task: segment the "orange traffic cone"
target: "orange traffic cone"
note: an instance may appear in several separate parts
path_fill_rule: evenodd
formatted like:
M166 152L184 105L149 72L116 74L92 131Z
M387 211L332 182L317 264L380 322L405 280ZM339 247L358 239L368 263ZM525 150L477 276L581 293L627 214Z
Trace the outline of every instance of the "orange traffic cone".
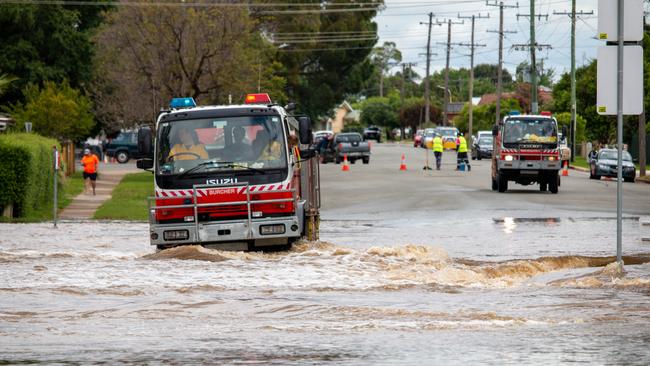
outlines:
M562 176L566 176L570 175L568 173L568 161L565 161L564 164L562 174Z
M400 168L399 170L402 171L406 171L407 169L405 161L405 156L406 155L402 154Z
M342 167L342 171L348 171L350 170L349 163L347 158L347 154L345 154L344 157L343 165Z

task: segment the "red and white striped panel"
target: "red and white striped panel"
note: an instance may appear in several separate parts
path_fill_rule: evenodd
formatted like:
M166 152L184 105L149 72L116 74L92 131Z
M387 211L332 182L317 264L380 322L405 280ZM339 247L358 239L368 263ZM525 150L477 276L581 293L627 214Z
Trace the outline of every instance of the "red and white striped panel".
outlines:
M254 192L270 192L278 190L288 190L292 187L290 182L262 185L255 185L249 187L251 193ZM193 196L193 189L177 190L167 190L157 189L155 193L156 197L169 197L173 198L176 197L180 198ZM245 187L218 187L207 189L197 189L197 197L203 197L208 196L208 191L216 189L218 190L237 189L237 194L244 194L247 188Z
M501 152L503 154L516 154L527 155L544 154L551 155L560 153L556 150L551 149L539 150L519 150L521 151L514 149L502 149Z

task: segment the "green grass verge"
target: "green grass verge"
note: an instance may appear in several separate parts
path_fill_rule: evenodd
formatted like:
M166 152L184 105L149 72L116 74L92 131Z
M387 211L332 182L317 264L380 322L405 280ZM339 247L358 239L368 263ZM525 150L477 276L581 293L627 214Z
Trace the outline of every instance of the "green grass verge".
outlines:
M76 196L82 193L84 189L84 183L83 178L81 172L76 172L72 175L64 178L63 187L63 192L59 193L58 206L59 210L61 210L68 206L73 200Z
M103 203L95 213L94 218L97 219L120 220L143 221L147 221L147 197L154 195L153 175L147 171L142 173L137 173L127 174L112 192L111 199Z
M571 163L571 165L584 168L589 168L589 165L586 159L587 158L585 158L581 156L576 156L573 163Z

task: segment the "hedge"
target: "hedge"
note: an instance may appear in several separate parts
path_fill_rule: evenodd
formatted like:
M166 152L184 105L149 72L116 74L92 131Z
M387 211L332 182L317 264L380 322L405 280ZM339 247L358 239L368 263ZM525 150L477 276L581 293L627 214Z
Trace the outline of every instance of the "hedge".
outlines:
M13 204L13 216L19 218L45 218L51 216L53 196L53 167L52 146L60 147L56 140L43 137L35 134L21 133L0 134L0 209L4 210L8 205Z

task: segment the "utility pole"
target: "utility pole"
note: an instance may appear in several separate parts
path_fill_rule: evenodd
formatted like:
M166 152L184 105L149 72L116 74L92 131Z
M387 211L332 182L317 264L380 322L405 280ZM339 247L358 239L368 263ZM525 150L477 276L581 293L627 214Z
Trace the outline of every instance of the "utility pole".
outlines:
M497 81L496 104L496 124L500 123L502 88L502 81L503 59L503 42L504 34L511 34L518 33L515 31L505 31L503 28L503 14L504 8L518 8L518 5L504 5L503 0L497 4L496 0L492 3L486 0L486 6L499 6L500 15L499 26L499 31L489 30L487 32L499 34L499 57L497 72Z
M541 22L541 18L545 18L548 19L548 14L543 14L535 15L535 0L530 0L530 14L517 14L517 19L520 17L530 17L530 43L529 45L531 61L531 114L538 114L538 89L537 76L536 53L537 48L541 49L541 45L536 44L535 33L535 20L536 16Z
M428 33L426 53L426 65L425 88L425 93L424 97L425 101L425 124L430 123L430 71L431 49L430 45L431 43L431 33L433 22L433 17L434 15L431 11L428 15L429 19L428 23L424 23L420 22L420 24L424 24L428 25Z
M449 77L450 57L451 45L452 47L451 38L451 24L464 24L464 21L458 22L453 22L450 18L446 22L448 26L447 37L447 43L437 43L440 44L446 44L446 62L444 82L443 113L443 126L448 126L448 104L450 96L449 93Z
M405 93L405 77L406 71L408 68L409 72L409 76L411 72L411 68L417 65L417 63L414 63L411 62L407 63L402 63L402 67L401 88L400 95L402 107L404 103Z
M585 11L576 12L576 0L572 0L572 8L571 12L553 12L554 15L568 15L571 20L571 72L570 76L571 80L571 110L570 137L571 161L573 164L576 152L576 139L575 141L577 127L576 126L576 112L577 108L576 95L576 47L575 43L576 23L576 17L583 15L592 15L594 11L584 12Z
M471 141L473 134L473 94L474 72L474 53L476 47L485 47L485 44L475 44L475 19L489 18L489 13L485 16L483 16L479 13L478 15L464 16L458 15L458 19L471 19L471 40L469 45L470 49L470 68L469 93L469 100L468 111L469 115L468 126L468 137Z

